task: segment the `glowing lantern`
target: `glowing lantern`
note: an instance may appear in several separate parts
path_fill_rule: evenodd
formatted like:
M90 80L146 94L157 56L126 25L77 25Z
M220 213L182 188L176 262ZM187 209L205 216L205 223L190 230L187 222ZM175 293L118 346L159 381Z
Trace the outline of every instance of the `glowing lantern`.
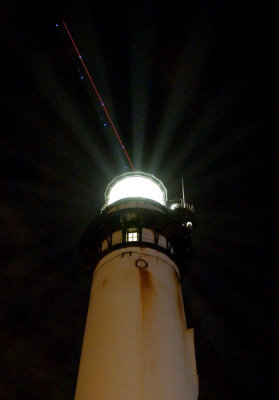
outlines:
M106 206L107 206L119 200L127 198L140 198L149 199L157 202L165 206L167 199L167 191L165 187L161 181L152 175L150 174L139 172L129 172L131 173L126 173L118 177L109 184L106 190L105 195Z

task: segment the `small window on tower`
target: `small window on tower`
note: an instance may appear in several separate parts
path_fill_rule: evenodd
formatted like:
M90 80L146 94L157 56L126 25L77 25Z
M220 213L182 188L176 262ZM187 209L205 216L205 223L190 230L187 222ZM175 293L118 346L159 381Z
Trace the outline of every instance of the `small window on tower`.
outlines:
M131 228L127 230L126 237L126 241L129 242L134 242L139 241L139 233L136 228Z

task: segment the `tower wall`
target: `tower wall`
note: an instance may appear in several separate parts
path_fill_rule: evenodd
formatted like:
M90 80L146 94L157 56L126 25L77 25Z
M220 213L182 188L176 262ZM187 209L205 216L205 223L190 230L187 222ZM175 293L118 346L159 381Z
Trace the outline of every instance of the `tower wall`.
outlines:
M146 247L131 247L127 247L110 252L98 262L94 272L79 372L75 400L196 400L198 389L192 330L187 329L177 266L169 257L158 250Z

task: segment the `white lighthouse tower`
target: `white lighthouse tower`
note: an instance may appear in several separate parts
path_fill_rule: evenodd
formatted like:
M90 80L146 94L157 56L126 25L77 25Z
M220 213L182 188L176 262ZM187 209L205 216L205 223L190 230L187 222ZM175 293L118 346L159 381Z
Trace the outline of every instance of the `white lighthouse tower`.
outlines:
M112 181L108 186L105 193L105 204L100 214L90 224L81 242L81 256L86 269L92 273L92 287L81 357L75 400L196 400L198 396L198 378L196 370L193 330L187 328L180 284L181 279L185 272L191 256L191 247L190 236L194 223L193 207L183 201L170 205L167 199L167 191L162 182L152 175L140 172L124 173Z

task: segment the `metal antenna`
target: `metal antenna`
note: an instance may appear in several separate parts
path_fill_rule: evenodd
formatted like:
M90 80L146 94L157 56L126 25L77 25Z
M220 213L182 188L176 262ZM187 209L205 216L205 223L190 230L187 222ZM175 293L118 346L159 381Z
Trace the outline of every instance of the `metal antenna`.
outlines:
M184 188L184 180L182 176L181 180L182 186L182 198L183 206L185 209L186 205L185 199Z

